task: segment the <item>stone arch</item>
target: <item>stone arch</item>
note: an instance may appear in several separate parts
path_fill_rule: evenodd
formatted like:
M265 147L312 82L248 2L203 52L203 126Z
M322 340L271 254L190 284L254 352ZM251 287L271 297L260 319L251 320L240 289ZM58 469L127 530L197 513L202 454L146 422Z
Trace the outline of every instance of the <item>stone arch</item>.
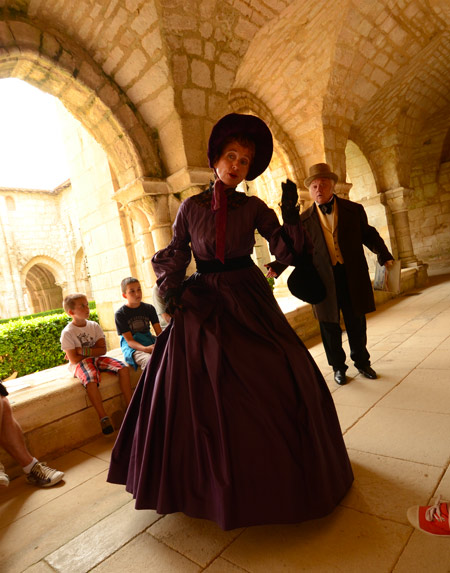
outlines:
M274 139L274 155L276 158L276 165L272 165L274 160L273 158L269 169L279 169L280 167L286 171L279 176L290 177L300 187L305 176L303 166L296 149L292 141L282 129L267 106L258 98L246 90L240 89L233 89L230 94L229 103L234 112L239 113L252 113L260 117L264 120L271 129Z
M30 260L23 268L21 272L22 282L23 287L28 299L28 305L32 313L41 312L62 307L63 295L63 288L66 284L64 270L61 264L57 261L47 256L37 256Z
M376 196L378 192L373 172L367 159L357 144L348 139L345 151L346 159L346 164L347 178L348 182L352 184L349 194L351 200L359 202L364 199Z
M93 296L92 289L90 281L90 275L84 250L81 246L75 254L75 280L78 292L86 293L88 300L92 300Z
M23 80L40 89L58 98L63 104L105 150L121 187L142 176L162 177L162 169L151 131L135 109L132 103L116 84L112 82L91 57L77 45L58 31L45 31L37 24L14 20L0 21L0 33L2 40L2 51L0 55L0 78L13 77Z

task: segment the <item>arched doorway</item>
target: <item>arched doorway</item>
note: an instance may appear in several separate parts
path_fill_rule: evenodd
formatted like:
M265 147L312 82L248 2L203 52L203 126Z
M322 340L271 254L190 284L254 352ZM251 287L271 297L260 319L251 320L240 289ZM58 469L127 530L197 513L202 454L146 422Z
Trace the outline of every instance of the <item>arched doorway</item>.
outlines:
M37 313L60 308L62 307L63 293L61 286L57 285L55 277L50 269L41 264L35 264L27 272L25 280L27 297L31 312Z

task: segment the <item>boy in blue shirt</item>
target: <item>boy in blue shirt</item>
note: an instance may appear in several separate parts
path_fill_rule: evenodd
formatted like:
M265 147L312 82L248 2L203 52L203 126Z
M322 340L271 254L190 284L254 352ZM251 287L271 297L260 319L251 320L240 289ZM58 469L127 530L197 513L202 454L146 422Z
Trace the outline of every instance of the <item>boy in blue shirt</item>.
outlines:
M139 365L143 370L151 357L154 346L155 338L150 331L150 325L151 323L157 336L162 331L156 311L153 305L142 302L142 292L140 282L135 277L128 277L122 280L121 285L122 295L127 301L121 308L116 311L115 316L116 329L120 337L121 347L126 362L132 365L136 370Z

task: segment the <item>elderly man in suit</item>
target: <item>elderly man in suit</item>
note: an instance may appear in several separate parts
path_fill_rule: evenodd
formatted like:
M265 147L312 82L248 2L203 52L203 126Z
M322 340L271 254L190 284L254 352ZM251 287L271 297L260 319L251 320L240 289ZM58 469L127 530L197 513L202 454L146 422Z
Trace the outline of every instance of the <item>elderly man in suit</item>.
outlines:
M376 254L380 265L392 266L393 257L375 228L369 225L366 213L362 205L339 197L334 194L334 188L338 178L326 163L320 163L312 166L304 183L315 203L301 214L301 219L314 244L313 261L327 289L326 299L313 306L314 314L319 321L321 334L328 361L333 370L335 382L341 385L347 383L346 370L346 355L342 345L342 333L340 325L340 312L342 312L350 348L350 356L359 372L367 378L374 379L378 376L371 366L367 346L366 321L365 314L375 310L374 297L363 246L364 245Z

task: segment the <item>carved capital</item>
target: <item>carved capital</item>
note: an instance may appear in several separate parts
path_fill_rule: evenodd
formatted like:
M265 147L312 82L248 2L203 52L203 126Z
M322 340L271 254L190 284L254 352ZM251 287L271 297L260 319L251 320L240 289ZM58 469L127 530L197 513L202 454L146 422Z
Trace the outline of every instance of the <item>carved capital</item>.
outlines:
M197 192L197 188L206 186L213 177L213 173L212 169L206 168L187 167L180 170L167 177L167 180L172 190L174 194L184 193L194 187Z
M408 210L408 204L410 196L413 190L408 188L403 187L399 187L384 192L385 197L388 205L392 213L396 213Z
M353 185L352 183L342 182L337 182L335 185L335 193L340 197L345 199L349 199L349 192Z

